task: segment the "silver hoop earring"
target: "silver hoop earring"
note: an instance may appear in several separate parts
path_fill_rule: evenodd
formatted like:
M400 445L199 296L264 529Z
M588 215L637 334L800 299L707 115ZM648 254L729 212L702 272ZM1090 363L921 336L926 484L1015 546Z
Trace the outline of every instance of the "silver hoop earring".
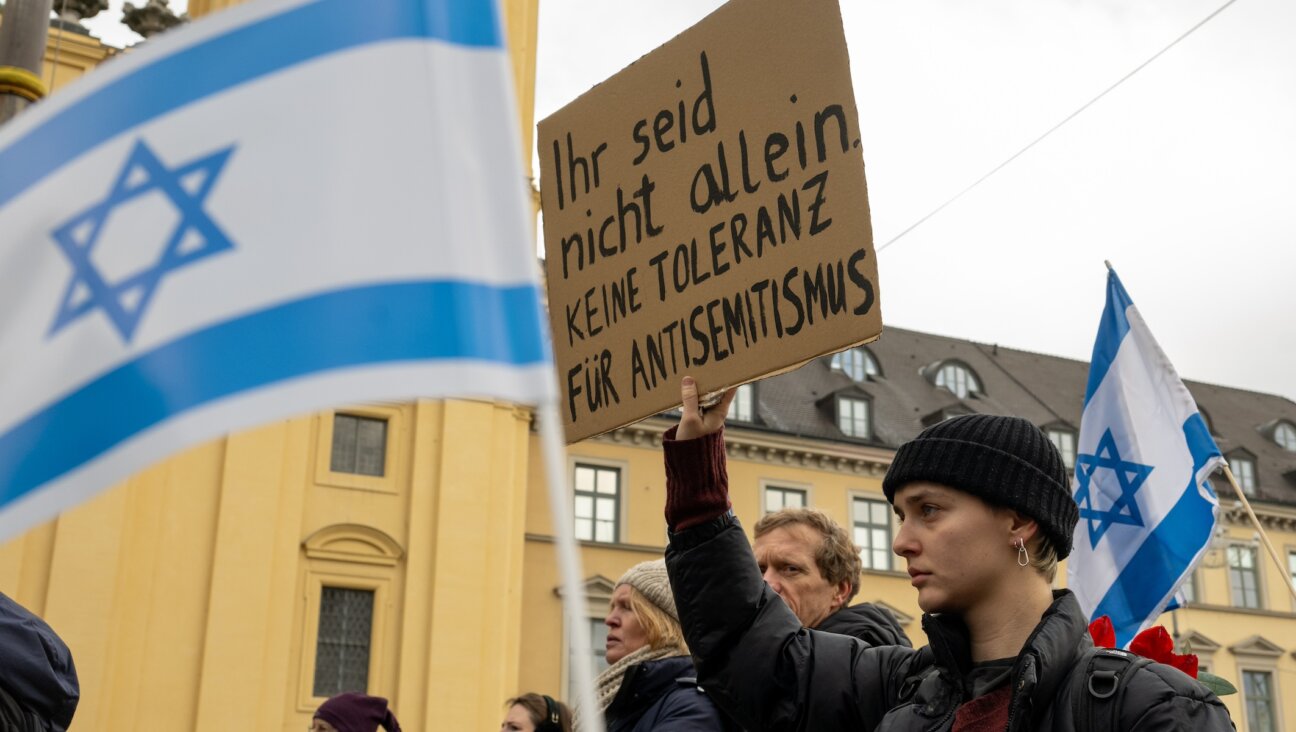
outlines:
M1024 539L1018 538L1016 541L1016 545L1018 549L1017 564L1022 567L1029 566L1030 560L1028 552L1025 546Z

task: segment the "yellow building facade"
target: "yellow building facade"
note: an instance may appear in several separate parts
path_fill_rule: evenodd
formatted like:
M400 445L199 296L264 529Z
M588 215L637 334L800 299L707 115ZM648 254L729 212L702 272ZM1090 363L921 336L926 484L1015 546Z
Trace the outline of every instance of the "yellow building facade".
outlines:
M382 477L331 470L334 412L304 417L221 439L165 461L0 548L0 589L45 618L72 648L83 691L73 730L300 730L327 694L314 694L322 601L330 588L370 597L364 686L370 693L389 697L407 729L482 729L497 723L500 701L516 689L522 616L521 588L529 413L509 405L475 402L422 402L349 409L341 416L385 423Z
M370 604L358 611L364 657L337 666L362 673L366 691L388 698L406 730L495 730L506 698L529 690L569 699L572 633L588 633L596 642L612 584L629 565L662 555L666 541L660 435L672 422L658 417L570 447L566 465L586 522L578 526L588 601L586 626L565 628L543 461L529 411L509 404L468 401L360 405L301 417L213 441L155 466L0 548L0 589L45 618L73 650L83 694L72 730L301 730L325 695L319 693L323 654L345 655L356 633L329 627L357 597ZM1271 503L1257 507L1288 568L1275 568L1239 511L1229 504L1222 533L1195 577L1189 606L1163 619L1212 671L1243 686L1243 678L1267 678L1278 730L1296 727L1296 605L1282 587L1296 572L1296 509ZM889 606L917 646L924 642L909 578L885 546L896 527L889 513L876 514L890 449L807 438L735 425L728 429L731 491L735 510L748 528L770 507L803 500L870 538L872 554L857 599ZM505 0L520 107L519 125L529 166L534 92L537 0ZM55 89L115 52L92 39L63 33ZM357 446L342 432L381 424L383 438L363 468L337 456ZM1225 698L1240 730L1247 730L1247 705L1263 688ZM194 17L237 3L229 0L190 0ZM51 31L50 60L60 36Z
M590 633L596 647L601 644L601 626L615 582L633 564L663 557L667 536L663 513L666 496L660 435L674 423L664 418L654 418L568 447L568 467L578 502L588 493L586 476L595 475L594 501L615 495L614 525L595 540L582 541L582 558L588 598L588 625L575 631ZM862 499L885 503L880 482L891 459L889 450L818 442L730 426L726 430L731 501L736 514L748 530L764 512L773 491L802 491L809 504L824 510L844 526L849 526L853 500ZM523 591L526 616L522 636L519 687L570 699L569 659L570 633L562 621L555 546L538 443L533 441L531 474L527 507L527 526ZM906 572L900 570L866 571L857 601L881 602L893 609L910 637L921 638L917 608ZM610 481L616 485L614 495L598 483Z
M83 76L106 60L120 53L120 49L105 44L92 36L51 27L48 31L44 58L40 78L45 87L52 93ZM5 21L0 13L0 25Z

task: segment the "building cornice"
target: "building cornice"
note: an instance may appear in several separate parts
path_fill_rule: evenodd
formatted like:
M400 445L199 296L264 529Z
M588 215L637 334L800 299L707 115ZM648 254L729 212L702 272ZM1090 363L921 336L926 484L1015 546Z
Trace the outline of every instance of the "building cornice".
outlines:
M786 465L842 473L848 473L881 478L891 462L894 454L890 449L823 440L816 440L775 432L747 429L737 425L727 425L725 432L726 451L730 459ZM660 448L663 433L676 423L670 419L653 417L635 424L613 430L590 439L596 442L652 448Z
M1239 614L1273 618L1288 619L1296 618L1296 613L1291 612L1257 608L1245 608L1228 605L1209 604L1196 602L1190 602L1181 608L1185 613L1185 617L1190 619L1193 611L1200 611L1233 615Z
M578 540L577 543L580 548L617 550L647 554L659 557L664 554L666 547L615 542L600 542L585 540ZM550 535L528 532L524 534L525 541L551 544L557 544L557 538Z
M739 424L727 424L725 432L726 451L730 459L798 467L881 478L893 460L894 449L810 438L774 431L746 428ZM657 449L661 446L663 433L676 424L676 419L657 416L589 438L589 442ZM1296 533L1296 507L1269 503L1253 503L1252 507L1266 530ZM1250 525L1250 521L1240 503L1227 498L1221 499L1221 519L1224 524L1239 526Z
M1264 529L1268 530L1292 533L1296 533L1296 511L1290 507L1262 504L1258 505L1253 503L1252 508ZM1221 518L1225 524L1235 526L1251 526L1252 522L1240 502L1230 502L1221 500Z

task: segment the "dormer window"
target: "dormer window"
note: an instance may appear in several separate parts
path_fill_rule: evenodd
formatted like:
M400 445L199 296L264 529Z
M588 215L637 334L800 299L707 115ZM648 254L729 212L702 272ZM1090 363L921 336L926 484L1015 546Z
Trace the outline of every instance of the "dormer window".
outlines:
M1281 421L1274 427L1273 434L1273 440L1287 451L1296 452L1296 427L1289 422Z
M844 435L855 438L866 439L871 436L871 405L869 399L851 396L839 396L836 403L839 428Z
M740 386L730 404L726 419L744 422L752 422L754 413L754 385L749 383Z
M832 357L831 366L832 370L842 372L856 382L862 382L869 378L880 375L880 369L876 360L865 347L856 347L837 353Z
M1061 427L1049 427L1046 431L1047 436L1058 450L1062 458L1064 465L1068 471L1073 471L1075 467L1076 451L1076 434L1072 429Z
M1244 453L1233 453L1227 458L1230 469L1243 493L1249 497L1254 497L1257 485L1255 463L1254 458Z
M969 367L957 362L947 362L940 366L934 379L934 384L939 387L944 387L953 393L961 399L965 399L975 393L983 393L979 380Z

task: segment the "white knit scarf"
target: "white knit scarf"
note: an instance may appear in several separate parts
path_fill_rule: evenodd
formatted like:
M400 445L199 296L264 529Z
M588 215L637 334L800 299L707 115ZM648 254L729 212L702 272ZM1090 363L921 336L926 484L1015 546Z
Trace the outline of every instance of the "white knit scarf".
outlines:
M600 674L595 680L595 689L596 701L600 710L605 712L619 691L627 671L634 665L664 658L686 655L679 647L673 645L654 650L645 645L623 657ZM573 720L573 729L578 732L582 730L581 710L577 708Z

